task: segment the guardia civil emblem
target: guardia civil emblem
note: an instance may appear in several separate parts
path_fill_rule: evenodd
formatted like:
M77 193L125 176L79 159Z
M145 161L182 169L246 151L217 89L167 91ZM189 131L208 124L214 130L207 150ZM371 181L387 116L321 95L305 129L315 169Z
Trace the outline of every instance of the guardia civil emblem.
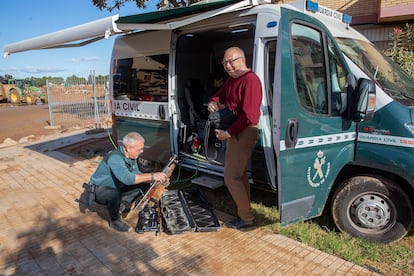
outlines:
M330 162L327 162L326 157L322 151L319 151L316 155L312 166L309 166L307 170L307 176L308 184L313 187L318 187L324 183L330 171Z

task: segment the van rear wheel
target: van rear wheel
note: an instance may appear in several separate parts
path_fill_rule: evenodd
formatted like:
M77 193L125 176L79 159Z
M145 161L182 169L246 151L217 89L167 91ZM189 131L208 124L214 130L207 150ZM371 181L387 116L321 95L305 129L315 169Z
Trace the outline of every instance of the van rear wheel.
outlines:
M414 216L412 204L405 192L391 180L384 178L365 176L358 176L346 180L339 188L333 197L332 208L332 213L333 219L336 225L341 231L346 232L353 236L360 237L376 242L387 243L396 241L404 237L410 229L413 223Z

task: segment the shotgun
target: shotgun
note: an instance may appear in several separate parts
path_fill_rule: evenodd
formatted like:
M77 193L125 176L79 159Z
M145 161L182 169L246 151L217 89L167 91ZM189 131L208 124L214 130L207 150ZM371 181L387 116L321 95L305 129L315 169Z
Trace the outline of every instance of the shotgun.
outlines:
M146 205L150 203L150 201L157 202L158 202L162 194L169 185L170 183L168 180L164 182L163 182L155 180L150 184L150 186L148 190L144 195L142 199L134 206L134 210L138 212L138 213L143 210ZM166 174L169 178L172 174L178 162L176 159L176 155L173 155L169 160L162 170L162 172Z

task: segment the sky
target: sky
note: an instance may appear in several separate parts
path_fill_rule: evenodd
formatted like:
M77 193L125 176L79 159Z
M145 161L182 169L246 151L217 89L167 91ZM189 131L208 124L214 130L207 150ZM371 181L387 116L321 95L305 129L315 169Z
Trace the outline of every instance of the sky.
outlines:
M44 76L61 77L65 78L74 75L81 77L86 77L90 75L91 70L95 70L95 75L108 75L114 36L82 47L54 49L28 51L12 54L4 58L3 54L5 45L78 25L117 14L124 16L146 12L155 11L156 0L148 0L146 9L138 9L134 2L126 3L120 10L116 9L110 13L105 10L100 10L93 5L91 0L15 0L2 2L0 21L0 45L1 49L0 64L0 75L11 75L15 78L28 78L33 77L40 78Z

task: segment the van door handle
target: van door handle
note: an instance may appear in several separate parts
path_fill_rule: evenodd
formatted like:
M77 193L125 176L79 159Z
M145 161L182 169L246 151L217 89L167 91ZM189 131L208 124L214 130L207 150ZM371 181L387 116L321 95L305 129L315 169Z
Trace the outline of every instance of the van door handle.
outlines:
M291 148L295 147L297 143L298 135L299 121L296 119L288 119L285 136L285 144L286 148Z
M163 121L165 118L165 110L164 105L160 104L162 105L159 105L158 110L159 116Z

